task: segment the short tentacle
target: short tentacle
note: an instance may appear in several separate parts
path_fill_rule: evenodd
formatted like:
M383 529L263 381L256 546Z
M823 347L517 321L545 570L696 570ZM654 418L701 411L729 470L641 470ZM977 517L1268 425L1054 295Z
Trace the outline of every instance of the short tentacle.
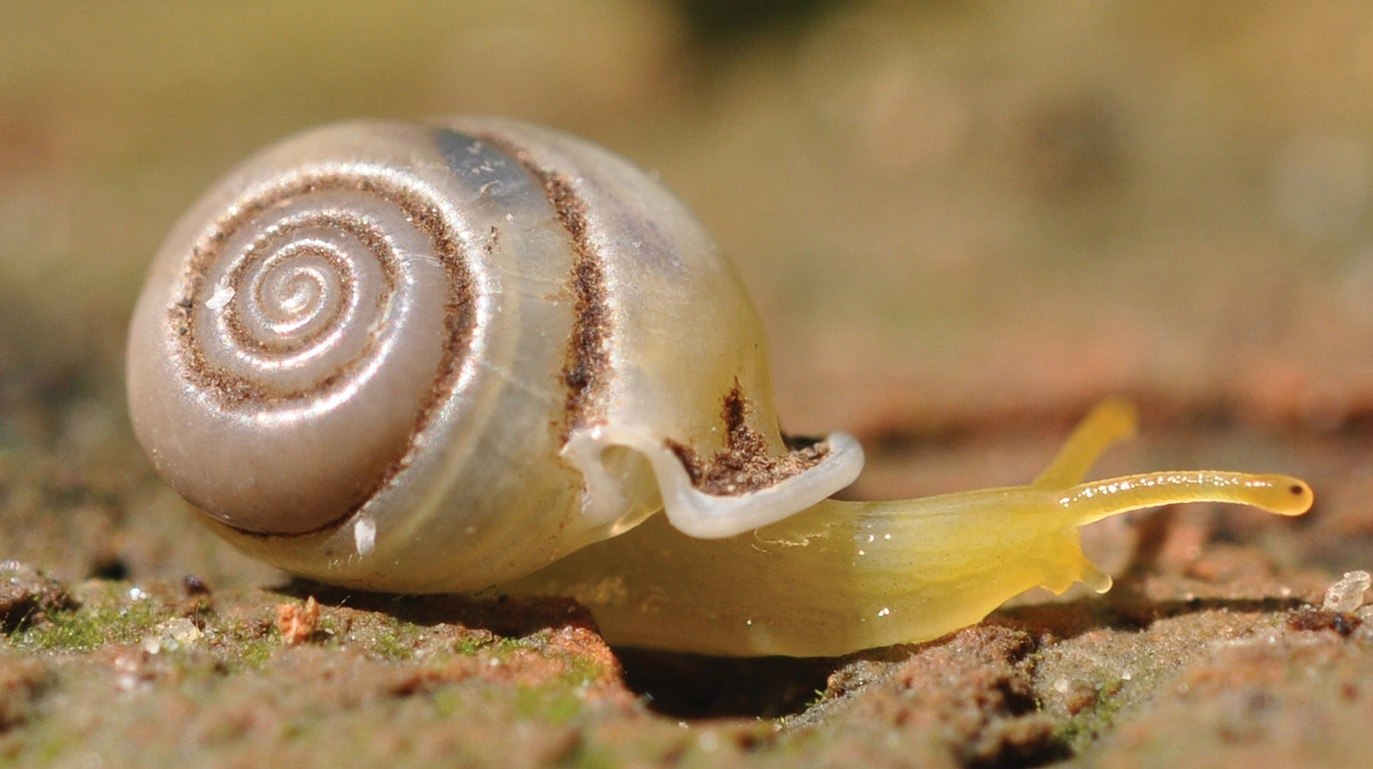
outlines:
M1132 405L1120 399L1110 399L1099 404L1079 423L1048 467L1031 484L1036 487L1058 489L1081 483L1090 469L1104 452L1114 444L1133 437L1137 430L1137 413Z

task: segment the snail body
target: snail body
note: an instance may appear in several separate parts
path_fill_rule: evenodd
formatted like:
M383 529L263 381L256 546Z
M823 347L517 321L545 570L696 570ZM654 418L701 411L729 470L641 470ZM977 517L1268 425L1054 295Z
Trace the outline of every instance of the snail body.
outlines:
M1078 486L1097 453L1130 430L1129 409L1114 403L1095 412L1036 484L891 503L836 502L827 498L857 478L863 451L846 433L803 442L782 436L773 409L760 324L739 281L706 233L675 198L649 176L599 147L548 129L501 120L473 119L432 124L350 123L310 131L256 155L220 183L176 225L151 268L131 324L128 357L130 408L137 436L160 473L236 547L292 573L339 585L399 592L502 590L571 594L591 607L611 642L728 654L833 654L885 643L922 640L978 620L1006 599L1040 583L1060 591L1079 578L1104 591L1110 582L1081 555L1076 526L1114 512L1194 498L1242 502L1293 515L1310 506L1310 490L1294 478L1217 473L1161 473Z

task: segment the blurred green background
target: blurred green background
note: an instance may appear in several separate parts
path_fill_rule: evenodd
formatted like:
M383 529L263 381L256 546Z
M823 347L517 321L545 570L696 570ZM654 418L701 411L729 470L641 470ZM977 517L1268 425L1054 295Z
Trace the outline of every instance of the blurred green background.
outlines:
M690 204L740 267L770 330L781 407L793 431L898 429L934 413L1074 406L1112 389L1239 408L1256 418L1335 425L1373 402L1373 216L1373 14L1363 2L991 2L640 0L473 0L465 2L10 2L0 3L0 392L6 431L43 433L63 426L28 422L14 405L31 395L88 401L123 430L119 372L124 324L147 262L175 218L218 176L253 149L307 126L350 117L500 114L546 123L602 142L660 175Z

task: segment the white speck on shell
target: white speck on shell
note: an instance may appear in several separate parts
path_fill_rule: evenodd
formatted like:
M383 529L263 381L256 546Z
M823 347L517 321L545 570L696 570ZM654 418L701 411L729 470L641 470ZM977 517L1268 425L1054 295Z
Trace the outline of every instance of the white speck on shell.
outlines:
M361 518L354 524L354 535L355 549L360 556L369 556L375 551L376 522L369 518Z
M235 295L235 290L232 286L225 284L220 284L215 290L211 297L205 302L208 309L217 311L228 305Z

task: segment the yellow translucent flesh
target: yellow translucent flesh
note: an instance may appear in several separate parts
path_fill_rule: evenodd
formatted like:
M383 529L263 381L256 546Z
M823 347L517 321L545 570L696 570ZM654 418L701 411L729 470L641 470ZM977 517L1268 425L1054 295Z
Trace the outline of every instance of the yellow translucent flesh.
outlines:
M1079 423L1046 469L1034 480L1033 485L1043 488L1063 488L1081 482L1102 453L1113 444L1132 437L1137 429L1137 418L1134 408L1128 403L1118 399L1109 399L1099 404Z
M1309 486L1291 477L1205 471L1168 471L1086 483L1078 482L1103 449L1133 432L1134 415L1125 405L1111 401L1090 414L1048 469L1033 484L887 502L826 501L772 526L726 540L695 540L673 529L660 515L629 532L578 552L507 589L523 592L571 594L590 607L611 643L725 655L832 656L875 646L927 640L976 622L1011 597L1040 584L1058 593L1079 580L1103 592L1111 580L1082 553L1076 527L1104 517L1140 508L1189 501L1246 503L1288 516L1302 513L1312 504Z

